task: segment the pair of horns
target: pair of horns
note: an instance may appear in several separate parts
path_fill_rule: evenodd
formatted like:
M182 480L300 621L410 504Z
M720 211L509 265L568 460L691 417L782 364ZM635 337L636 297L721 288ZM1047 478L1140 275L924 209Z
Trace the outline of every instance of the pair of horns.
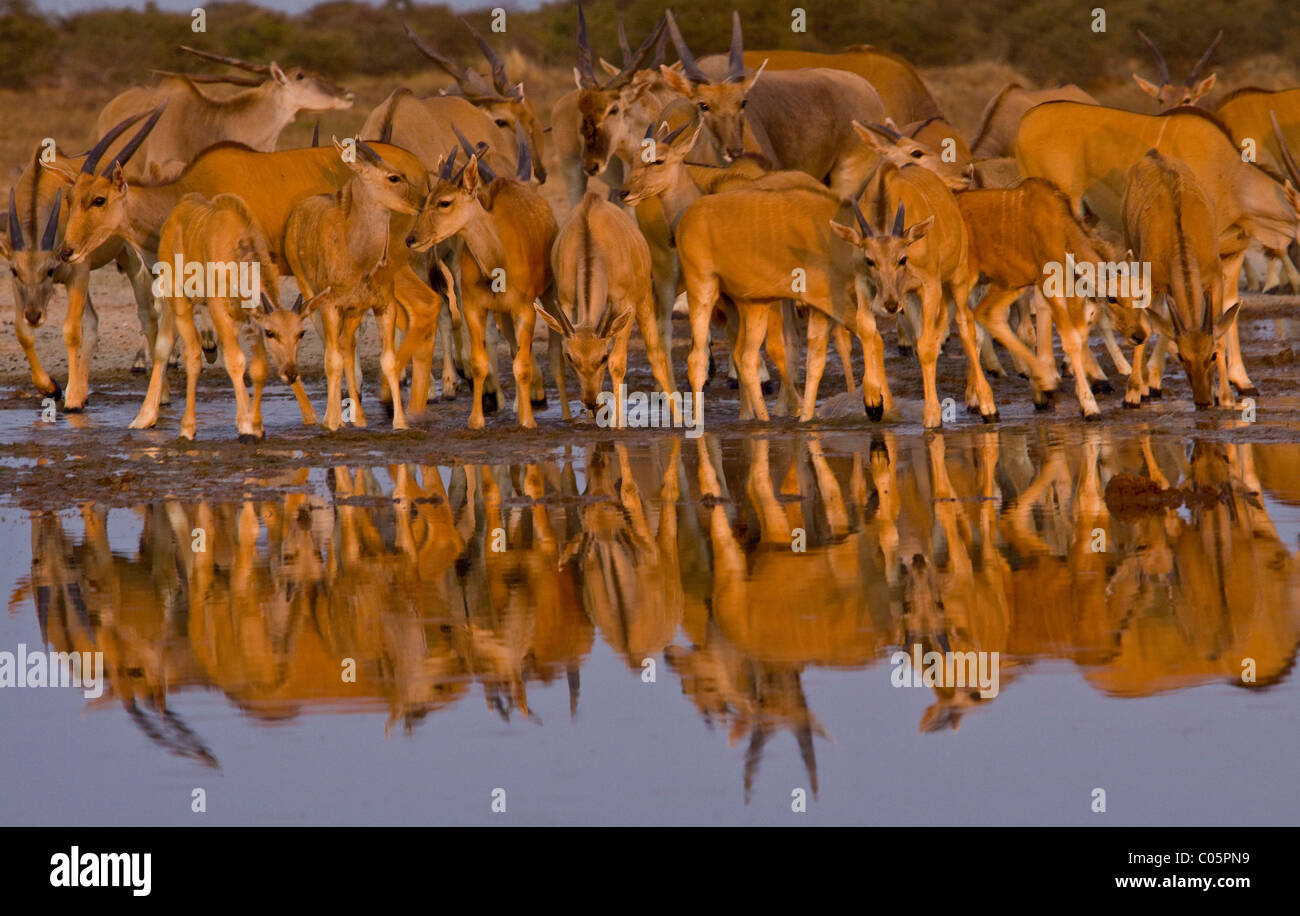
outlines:
M62 199L62 188L58 188L52 205L39 246L42 251L52 251L54 247ZM19 252L26 249L26 243L17 211L15 193L11 187L9 198L9 208L8 213L10 244L12 251Z
M419 51L435 63L454 79L466 97L481 100L504 100L523 101L522 84L512 84L507 76L504 62L474 27L462 20L491 67L491 83L481 74L469 67L463 67L450 58L436 51L422 40L407 24L402 25L406 35Z
M196 84L226 84L249 87L257 87L264 84L265 80L257 79L229 74L195 74L159 69L151 69L152 73L165 77L176 77L184 79Z
M896 143L906 138L899 131L886 125L873 122L868 122L865 126L875 132L887 137L892 141Z
M708 76L703 73L696 59L684 41L671 10L665 13L668 31L682 63L683 72L691 82L699 84L712 82ZM728 73L723 82L741 82L744 78L743 49L743 38L740 17L738 11L733 11L732 22L732 31Z
M856 200L852 204L855 217L858 223L861 234L866 238L873 238L875 234L860 208ZM903 235L905 224L905 210L904 203L900 200L897 209L893 226L890 234L898 238Z
M654 55L644 69L657 70L663 63L668 36L666 30L666 20L661 17L650 37L634 53L630 48L626 34L623 19L620 14L617 21L617 37L623 59L624 71L628 74L626 79L630 80L632 73L641 68L641 59L642 50L652 39L654 43ZM617 75L614 81L619 80Z
M602 86L595 73L594 66L594 57L589 40L584 11L580 3L578 9L578 75L583 88L595 89L599 88L618 89L630 82L635 72L641 68L652 47L656 49L655 60L649 66L654 69L662 62L664 49L666 17L661 18L653 31L634 52L630 48L621 16L618 22L619 45L625 62L621 70Z
M1282 155L1283 163L1293 185L1300 189L1300 167L1293 156L1274 111L1270 109L1270 117L1274 133Z
M495 173L483 160L489 146L483 142L473 145L453 123L452 128L461 146L465 150L468 159L479 156L478 169L484 180L490 183L498 177ZM453 147L452 158L454 159L456 151ZM460 172L455 180L459 180Z
M480 142L476 145L470 142L453 122L452 129L468 157L479 156L478 169L484 180L490 183L499 176L483 161L489 148L488 143ZM532 177L533 169L531 156L524 133L520 129L517 134L518 141L516 179L521 182L528 182ZM454 147L444 164L440 177L451 181L450 170L458 151Z
M108 175L117 167L123 166L139 148L160 119L167 105L165 101L154 110L146 122L132 138L104 168L100 174ZM104 135L87 154L81 170L82 174L94 175L101 159L108 148L125 130L145 116L148 112L142 112L121 122Z
M376 165L388 165L379 154L363 140L359 136L355 140L357 148L367 160ZM317 138L314 134L313 141L313 145L316 145Z
M659 139L658 142L669 144L673 143L688 127L694 127L695 121L689 121L668 133L667 135ZM644 139L655 139L657 129L662 129L667 126L667 122L662 122L657 126L653 120L645 131Z
M232 57L225 56L187 46L181 45L181 50L209 60L252 72L266 75L270 74L270 64L256 64ZM234 80L214 80L208 81L230 81Z
M1144 42L1155 58L1157 65L1159 78L1163 84L1167 85L1171 84L1171 78L1168 66L1162 54L1158 48L1144 32L1138 29L1137 33L1140 39ZM1223 30L1219 30L1216 36L1197 63L1184 83L1185 86L1190 87L1198 77L1223 37Z
M480 151L467 146L469 154L467 161L459 170L453 171L459 151L458 147L453 146L449 154L444 157L439 168L439 179L454 185L459 184L466 168L473 159ZM486 180L491 181L495 176L487 166L480 161L477 167ZM486 144L481 144L481 151L486 153ZM467 144L466 140L461 136L461 144Z

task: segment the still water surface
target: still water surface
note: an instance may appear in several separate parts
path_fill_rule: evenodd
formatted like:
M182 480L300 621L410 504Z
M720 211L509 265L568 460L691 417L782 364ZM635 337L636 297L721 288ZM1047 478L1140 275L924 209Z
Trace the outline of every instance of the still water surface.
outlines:
M193 503L162 500L132 509L0 510L0 584L10 596L0 646L103 652L109 687L98 701L68 689L0 689L0 823L83 824L861 823L866 824L1295 824L1300 816L1294 776L1300 741L1295 664L1300 634L1300 446L1131 438L1075 427L1065 433L1033 428L919 436L805 433L783 438L672 439L559 450L527 465L309 467ZM918 651L999 653L996 697L961 688L894 686L893 653ZM1140 498L1119 492L1130 474L1181 491ZM193 789L206 790L207 813L191 812ZM1091 811L1096 787L1106 789L1107 812ZM807 813L790 811L797 789L808 794ZM490 810L496 788L505 789L506 814ZM1254 683L1242 683L1243 660L1253 659Z

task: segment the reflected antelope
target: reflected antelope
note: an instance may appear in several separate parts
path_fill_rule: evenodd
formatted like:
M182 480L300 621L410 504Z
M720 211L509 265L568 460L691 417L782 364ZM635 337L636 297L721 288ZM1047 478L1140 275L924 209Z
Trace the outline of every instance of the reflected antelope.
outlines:
M1300 553L1284 545L1268 510L1278 478L1273 446L1112 436L1106 428L1086 427L1080 438L1043 429L977 430L906 439L885 428L866 448L855 435L831 431L735 442L704 436L689 450L676 438L647 447L617 441L522 465L332 467L321 482L307 467L245 482L250 494L230 501L160 502L139 509L140 541L132 551L112 542L108 511L31 515L33 567L10 602L33 606L43 637L56 651L104 651L107 705L118 705L160 748L210 766L217 756L172 708L172 695L214 687L256 721L280 722L313 712L378 712L405 729L476 694L490 715L542 722L534 687L565 679L576 716L581 674L598 637L633 676L662 655L691 705L735 741L745 739L744 796L753 794L763 753L780 731L792 732L814 792L820 791L813 742L825 734L806 684L813 670L858 671L869 691L893 691L887 660L894 651L998 652L1001 688L1033 694L1043 660L1071 662L1094 689L1113 697L1140 697L1212 682L1263 690L1287 678L1300 648ZM919 718L922 733L954 730L972 715L986 719L997 698L955 684L934 684ZM351 679L339 674L343 658L356 663Z

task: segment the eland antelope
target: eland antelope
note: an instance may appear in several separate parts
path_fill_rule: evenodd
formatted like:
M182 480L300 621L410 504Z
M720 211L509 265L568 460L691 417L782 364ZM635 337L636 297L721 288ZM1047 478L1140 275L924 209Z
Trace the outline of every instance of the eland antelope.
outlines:
M880 166L861 196L882 232L876 232L856 201L852 205L857 227L833 222L834 233L856 249L852 262L857 305L857 326L865 354L864 401L869 415L876 419L893 406L883 366L883 344L875 324L875 314L903 315L899 321L910 320L904 306L912 294L921 301L920 321L914 324L924 392L923 424L927 429L940 426L942 418L936 383L936 361L949 324L944 295L951 299L968 366L966 405L978 410L986 423L999 419L992 392L980 364L974 319L968 303L977 275L970 261L968 232L952 193L932 171L918 166L898 167L887 161ZM893 225L886 233L883 227L892 213ZM867 129L855 125L866 138Z
M85 409L89 391L89 374L98 338L98 315L89 293L90 273L115 261L130 278L142 328L150 328L155 320L149 275L133 250L116 240L107 241L80 264L69 265L59 257L68 211L69 176L77 174L89 157L69 157L55 149L53 162L59 170L43 168L45 146L39 147L9 193L8 216L0 236L0 256L7 260L12 278L15 334L28 362L33 383L40 394L63 400L63 410L74 414ZM56 283L67 289L68 301L62 332L69 367L66 386L61 388L42 365L35 348L35 331L44 321ZM148 113L143 112L118 124L110 134L114 138Z
M697 107L709 138L725 161L735 159L747 151L758 151L778 168L802 171L827 184L844 200L860 187L863 178L845 160L861 144L851 127L852 120L878 122L884 119L884 104L875 89L861 77L843 70L826 69L777 71L763 77L763 68L747 74L743 61L743 39L739 13L733 13L732 43L727 71L714 77L703 70L684 41L670 10L666 15L669 33L681 59L682 72L663 67L662 72L670 87Z
M163 387L166 357L172 348L173 336L178 330L185 344L186 404L181 426L183 437L193 440L197 427L195 403L201 360L194 314L195 306L204 305L219 335L223 357L235 391L237 408L236 423L240 442L263 438L261 407L263 389L268 373L268 350L285 383L298 382L297 349L306 329L304 321L317 302L304 303L301 296L292 308L278 308L278 275L265 236L243 200L233 194L220 194L209 201L199 194L187 194L174 208L161 228L157 252L160 265L198 265L208 269L197 294L190 291L190 271L172 278L174 289L162 297L167 303L156 337L153 368L146 399L129 428L152 428L157 422ZM237 337L241 327L253 326L252 361L246 361ZM250 272L257 269L254 299L241 303L242 274ZM299 400L305 424L316 422L309 402ZM254 385L251 404L243 381L246 367ZM216 290L206 285L215 282Z
M460 237L465 250L460 258L461 304L472 347L473 402L468 423L471 429L483 428L483 386L489 363L485 335L489 312L506 314L512 319L516 349L513 366L516 383L516 410L520 427L535 428L530 393L533 377L532 341L536 317L534 301L553 294L549 255L558 228L548 202L526 184L528 175L522 170L515 179L497 177L474 153L458 174L452 174L457 148L453 146L436 178L430 177L428 191L406 243L413 251L424 251L452 237Z
M552 122L570 203L577 205L585 194L589 176L605 176L605 181L615 189L621 188L626 167L639 152L642 132L674 94L660 74L667 37L663 19L634 52L629 46L621 17L618 24L619 43L623 53L623 66L617 68L601 59L609 78L602 84L595 71L584 12L578 4L578 64L574 71L577 87L557 100L552 112Z
M1212 375L1216 361L1219 368L1218 400L1221 406L1232 406L1233 400L1226 369L1223 337L1236 320L1239 304L1222 311L1224 293L1214 206L1189 167L1182 162L1152 149L1130 168L1127 176L1124 203L1125 240L1138 259L1151 264L1153 306L1168 296L1168 322L1153 308L1149 316L1162 335L1152 379L1146 379L1142 345L1136 353L1125 404L1135 407L1148 388L1160 390L1160 358L1166 349L1173 349L1187 372L1196 408L1207 409L1212 403Z
M238 193L264 232L278 269L290 270L282 245L290 211L306 196L335 193L353 174L334 148L311 148L274 152L256 152L236 144L219 144L203 152L175 179L154 183L128 183L116 160L98 172L93 168L77 173L60 169L72 183L68 220L60 255L69 264L81 263L101 244L116 236L154 262L162 225L172 210L187 193L198 193L210 199L221 193ZM402 240L408 225L394 220L390 262L381 276L386 294L397 301L410 324L399 361L414 354L415 364L408 402L412 410L423 411L427 398L433 351L433 329L443 300L413 272ZM412 154L389 144L371 143L371 148L417 188L426 181L426 170ZM294 392L300 403L306 397L298 381Z
M97 131L102 134L128 114L166 105L164 115L148 137L141 155L126 173L129 179L161 176L182 167L208 146L224 141L237 142L260 151L273 151L281 133L302 112L349 109L355 94L301 68L282 69L275 61L262 65L181 46L184 51L257 74L260 78L220 77L205 79L249 87L226 98L216 98L202 91L196 83L199 78L181 74L166 74L157 86L129 88L108 102L98 116Z
M1223 30L1219 30L1216 36L1180 86L1173 83L1167 63L1159 49L1144 32L1138 29L1137 34L1150 51L1157 63L1159 85L1154 84L1133 73L1133 79L1142 91L1156 100L1163 112L1180 107L1194 105L1212 90L1217 80L1217 74L1213 73L1203 79L1198 78L1223 37Z
M397 315L374 277L387 268L391 217L396 214L414 215L420 202L420 187L362 140L356 140L354 154L334 139L334 146L353 177L335 194L323 194L302 199L290 212L284 229L284 255L300 287L308 295L319 296L325 301L320 310L328 391L324 427L335 431L342 422L342 376L346 373L355 426L364 426L366 421L357 384L355 352L357 330L366 312L373 310L380 328L382 376L392 399L394 429L407 428L401 401L395 338ZM329 288L331 296L320 295Z
M1100 412L1087 379L1085 353L1093 308L1080 296L1048 295L1042 291L1048 265L1091 265L1099 277L1106 275L1102 264L1115 262L1116 255L1111 245L1076 219L1067 198L1047 181L1029 177L1013 188L968 190L955 197L968 231L972 268L988 281L989 286L975 309L976 319L1004 346L1030 368L1035 407L1048 408L1059 379L1051 352L1034 355L1007 325L1007 310L1026 288L1032 288L1046 301L1074 375L1080 408L1086 419L1100 419ZM1138 345L1150 334L1140 311L1135 311L1133 302L1138 297L1125 294L1101 296L1117 327ZM1050 345L1050 328L1045 328L1046 343Z
M566 392L564 359L571 365L578 379L582 403L594 413L607 368L621 418L622 396L632 318L636 321L646 345L647 357L660 390L667 395L676 394L670 363L657 325L650 272L651 264L649 247L632 218L620 208L590 191L561 227L550 256L559 307L554 314L537 304L537 312L551 329L550 348L551 368L558 387L563 418L569 419L570 413Z
M1300 237L1300 194L1290 181L1282 181L1255 163L1246 163L1227 129L1212 116L1196 108L1182 108L1157 116L1071 102L1050 102L1031 109L1021 121L1016 140L1016 157L1023 175L1048 178L1068 196L1077 215L1082 216L1085 195L1089 209L1114 230L1123 225L1122 202L1127 171L1153 147L1166 157L1184 161L1209 199L1222 260L1221 280L1225 310L1238 300L1238 280L1249 239L1257 239L1268 249L1279 250ZM1227 331L1228 377L1242 395L1259 394L1244 368L1235 324Z
M479 32L466 22L466 26L491 68L491 81L470 67L464 67L433 49L411 30L409 26L403 26L407 36L419 51L435 63L455 80L460 96L488 113L497 127L510 133L520 133L526 138L533 167L532 175L540 184L546 181L544 132L534 104L525 94L523 82L512 83L506 73L505 64Z

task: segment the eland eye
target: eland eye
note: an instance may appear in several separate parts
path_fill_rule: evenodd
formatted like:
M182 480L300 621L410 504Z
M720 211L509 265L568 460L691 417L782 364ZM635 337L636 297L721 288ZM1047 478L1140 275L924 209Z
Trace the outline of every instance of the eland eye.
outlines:
M102 196L99 196L94 198L91 202L90 207L102 207L107 203L106 198Z
M876 265L874 260L870 257L866 257L865 262L868 267L875 267Z
M296 74L296 80L300 80L304 79L304 74L300 72Z
M438 207L443 208L448 208L452 206L453 202L451 199L444 198L444 199L438 201Z
M608 114L610 115L614 115L618 114L619 109L616 104L609 109Z
M11 267L11 273L16 279L18 276L18 272L15 268Z
M53 277L54 273L54 268L50 267L52 268L47 269L46 276L49 277Z
M509 122L504 119L497 118L495 121L496 126L503 128L507 128L509 126Z
M397 175L389 175L388 178L389 183L395 184L400 183L401 177Z
M898 262L899 266L905 266L907 262L907 256L905 255L900 258Z
M306 332L305 330L300 330L296 336L295 340L301 340L305 336Z
M912 150L911 157L915 159L919 159L923 158L923 154L921 150Z
M267 338L271 340L278 340L278 335L273 331L266 329L264 332Z
M739 108L743 110L746 107L747 103L747 99L742 99L741 104L740 102Z
M707 103L703 102L698 102L697 106L700 111L708 111L709 107Z

